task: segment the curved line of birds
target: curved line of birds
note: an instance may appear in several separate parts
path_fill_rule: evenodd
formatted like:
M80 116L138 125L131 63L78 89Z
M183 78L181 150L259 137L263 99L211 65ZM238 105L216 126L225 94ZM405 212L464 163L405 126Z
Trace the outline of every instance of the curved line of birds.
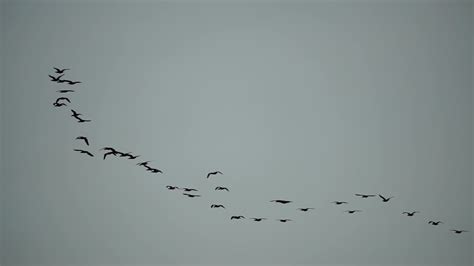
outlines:
M135 155L130 152L123 152L111 147L104 147L99 150L103 151L103 160L111 156L133 160L137 159L141 155ZM81 81L73 81L62 78L69 69L67 68L58 68L54 67L55 73L59 76L48 75L52 82L60 84L74 85L82 83ZM197 198L201 197L197 189L193 188L182 187L167 185L166 187L168 190L183 191L182 195L191 198ZM148 172L158 174L163 174L162 170L150 166L151 161L144 161L136 164L137 166L142 167ZM373 198L378 196L385 204L395 197L387 197L380 194L360 194L358 193L354 195L363 199ZM71 102L68 97L62 96L57 98L53 106L57 108L68 106ZM250 219L256 222L260 222L269 219L265 217L251 217L247 218L242 215L231 215L230 220ZM82 118L82 114L70 108L72 116L80 123L92 122L91 120ZM285 205L294 201L282 199L274 199L269 202ZM74 149L74 151L93 157L95 156L89 150L81 149ZM75 140L83 141L86 146L90 146L89 139L85 136L78 136ZM208 180L211 176L223 175L222 171L211 171L205 176ZM66 95L75 92L73 89L62 89L57 91L62 95ZM411 218L420 211L418 211L406 211L401 214ZM434 227L444 223L438 220L429 220L428 223ZM210 205L211 209L227 208L222 204L215 203ZM302 212L308 212L315 209L311 207L303 207L295 209ZM350 214L360 213L363 210L355 209L350 209L343 212ZM222 186L216 186L214 190L230 192L229 188ZM283 223L292 221L292 219L286 218L277 218L276 221ZM459 234L470 231L457 229L449 229L454 233ZM333 201L332 204L339 205L350 204L346 201Z

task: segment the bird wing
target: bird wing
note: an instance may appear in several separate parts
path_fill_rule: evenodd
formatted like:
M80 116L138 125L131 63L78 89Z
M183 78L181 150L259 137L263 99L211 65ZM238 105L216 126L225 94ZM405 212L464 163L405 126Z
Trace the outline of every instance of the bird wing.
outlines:
M91 153L87 151L86 152L89 156L93 157L95 156Z
M207 178L209 178L211 174L212 173L208 173L207 176Z
M379 194L379 197L383 199L384 200L388 200L386 198Z

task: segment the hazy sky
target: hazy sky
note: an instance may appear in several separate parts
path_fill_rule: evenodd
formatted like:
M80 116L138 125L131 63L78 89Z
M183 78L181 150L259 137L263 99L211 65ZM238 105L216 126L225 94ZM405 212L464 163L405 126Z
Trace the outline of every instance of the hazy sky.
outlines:
M94 4L77 1L34 4L8 2L1 5L1 139L2 263L6 265L201 264L277 264L472 265L472 232L457 235L448 230L455 228L473 231L472 182L472 74L472 3L459 1L432 3L321 2L238 3L203 2L116 4L106 1ZM106 146L141 155L140 160L152 160L151 165L163 170L165 174L152 174L135 165L139 161L113 158L103 161L99 149ZM48 80L54 66L71 68L63 77L84 82L73 86L55 84ZM74 88L69 107L53 108L56 90ZM166 190L166 184L198 188L202 198L187 198L179 192ZM395 197L385 204L379 198L359 199L353 193L381 194ZM93 121L79 125L70 115L72 108ZM232 215L269 218L259 223L246 220L230 221ZM83 147L95 154L94 159L72 151ZM295 201L283 206L268 202L276 198ZM204 175L213 169L225 173L207 180ZM85 134L91 142L90 148L74 138ZM295 210L300 207L315 207L314 211L305 213ZM421 211L413 217L402 216L402 211ZM428 220L441 220L446 224L430 226ZM211 209L210 204L224 204L227 209ZM215 186L227 186L231 192L213 190ZM343 210L360 209L364 212L349 215ZM334 200L349 201L348 205L334 206ZM292 222L278 223L276 218L291 218Z

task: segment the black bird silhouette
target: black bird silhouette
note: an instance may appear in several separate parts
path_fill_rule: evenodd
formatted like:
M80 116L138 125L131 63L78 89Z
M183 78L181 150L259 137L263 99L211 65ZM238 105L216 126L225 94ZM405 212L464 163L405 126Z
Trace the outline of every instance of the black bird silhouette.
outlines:
M180 188L176 186L172 186L168 185L165 187L170 190L175 190Z
M118 154L118 152L116 151L111 151L104 153L103 158L104 161L108 155L112 155L117 156Z
M111 147L105 147L100 150L103 150L112 151L117 153L118 154L120 153L115 149Z
M71 69L65 68L66 69L61 69L54 67L53 68L55 69L55 73L60 74L64 73L64 71L69 70Z
M207 178L208 178L212 175L222 174L220 175L224 174L223 173L219 171L213 171L215 172L211 172L207 174Z
M74 90L57 90L57 92L61 93L65 93L74 92Z
M378 196L384 201L382 202L387 202L394 197L390 197L386 198L383 196L379 194Z
M79 149L75 149L73 150L81 153L89 155L90 157L94 157L94 155L88 151Z
M71 103L70 99L66 97L60 97L56 99L56 103L59 103L61 101L68 101L66 102Z
M53 105L53 106L58 107L67 106L67 104L63 103L54 102Z
M236 219L245 219L245 217L241 215L239 216L231 216L230 220L231 218L231 220Z
M217 190L224 190L229 191L229 189L225 187L218 186L214 189Z
M91 120L86 120L79 117L80 118L76 118L78 121L78 123L91 122Z
M51 75L47 75L51 78L51 81L58 82L62 81L59 79L63 76L64 76L64 74L57 77L55 77Z
M431 224L435 226L444 223L441 221L436 221L438 222L433 221L429 221L428 224Z
M263 220L266 220L268 218L249 218L252 219L254 221L259 222Z
M420 212L416 211L412 211L414 212L404 212L401 214L407 214L405 215L412 217L410 216L415 216L413 215Z
M293 221L290 219L276 219L279 221L284 223L289 221Z
M356 212L361 212L361 210L347 210L344 212L350 213L348 214L352 214Z
M309 211L307 210L312 210L315 208L299 208L298 210L305 212Z
M283 204L287 204L292 202L293 201L285 200L272 200L269 202L274 202Z
M464 232L470 232L466 230L460 230L452 229L449 231L452 231L457 234L460 234Z
M81 115L82 115L82 114L75 111L76 110L71 109L72 115L70 116L77 118Z
M79 81L75 81L65 80L63 81L69 84L69 85L73 85L78 84L83 82Z
M181 189L187 192L198 191L197 189L189 188L183 188Z
M219 204L213 204L212 203L211 208L225 208L223 205Z
M348 202L342 201L334 201L331 203L337 204L335 205L348 204Z
M138 155L134 156L129 152L127 153L120 153L120 157L128 157L130 159L135 159L141 156Z
M89 142L87 138L88 137L83 136L79 136L75 138L77 139L75 140L82 140L87 144L85 145L89 146Z
M152 162L150 161L147 161L143 162L137 163L138 166L148 166L148 163Z
M196 197L202 197L199 195L190 194L186 193L184 193L182 194L191 198Z
M146 171L150 171L152 173L163 173L161 170L146 166L144 167L146 167Z
M360 197L363 198L375 197L377 195L373 195L361 194L355 194L355 195Z

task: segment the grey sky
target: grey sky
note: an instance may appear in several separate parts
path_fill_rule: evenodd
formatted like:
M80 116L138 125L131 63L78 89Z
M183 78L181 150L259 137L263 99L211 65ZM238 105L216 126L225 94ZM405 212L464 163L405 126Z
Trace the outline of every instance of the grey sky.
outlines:
M472 15L472 3L344 3L239 3L123 4L99 3L15 4L11 2L2 5L2 44L1 139L2 263L6 265L59 264L95 265L104 264L309 264L313 265L338 264L472 265L472 232L456 236L448 229L459 228L472 231ZM130 161L119 159L102 160L98 148L112 146L138 154L165 172L162 176L147 173ZM67 87L49 82L53 66L72 68L65 76L84 83ZM52 105L58 89L75 88L70 107L54 109ZM190 199L166 188L166 184L199 188L202 198ZM85 146L74 138L81 134L89 137L94 159L71 151ZM384 204L378 198L362 200L354 197L354 193L379 193L396 198ZM70 115L71 107L93 120L91 124L77 124ZM269 217L265 222L229 221L232 215ZM282 207L268 201L280 198L295 201ZM220 169L225 175L205 179L206 172ZM427 225L430 218L446 222L438 227ZM401 216L402 211L420 210L414 217ZM209 209L212 203L223 203L228 209ZM350 201L348 206L333 206L333 200ZM298 207L315 207L314 212L297 212ZM231 192L213 191L219 185L230 187ZM342 211L360 208L363 212L351 215ZM277 217L295 220L285 224L276 222Z

